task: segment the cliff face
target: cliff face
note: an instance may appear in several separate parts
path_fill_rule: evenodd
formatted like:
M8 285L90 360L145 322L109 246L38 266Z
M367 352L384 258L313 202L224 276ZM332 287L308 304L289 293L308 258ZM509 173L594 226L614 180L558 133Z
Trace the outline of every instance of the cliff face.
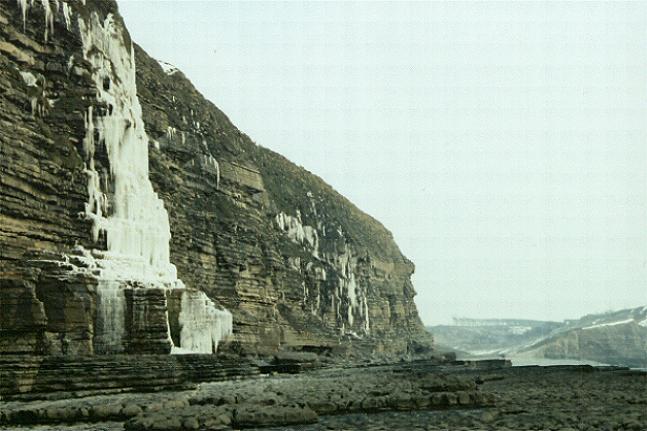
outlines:
M275 153L257 145L233 126L226 116L199 94L179 70L160 64L131 42L113 1L68 2L48 0L41 2L0 2L0 352L66 354L119 351L140 352L166 352L174 347L195 351L211 351L228 334L227 323L234 320L228 348L239 352L268 353L284 348L324 351L354 346L367 351L405 353L424 332L413 299L415 293L410 281L414 265L402 255L389 232L318 178Z

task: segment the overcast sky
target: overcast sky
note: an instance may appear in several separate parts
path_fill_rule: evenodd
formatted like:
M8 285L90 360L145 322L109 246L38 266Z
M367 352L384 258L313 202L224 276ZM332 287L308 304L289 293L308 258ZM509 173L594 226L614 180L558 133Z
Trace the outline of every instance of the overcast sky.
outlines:
M120 0L120 8L133 38L153 56L176 65L255 142L279 152L321 177L392 231L403 252L416 263L417 304L425 324L449 322L452 317L517 317L558 320L613 309L647 304L647 3L371 3L227 2Z

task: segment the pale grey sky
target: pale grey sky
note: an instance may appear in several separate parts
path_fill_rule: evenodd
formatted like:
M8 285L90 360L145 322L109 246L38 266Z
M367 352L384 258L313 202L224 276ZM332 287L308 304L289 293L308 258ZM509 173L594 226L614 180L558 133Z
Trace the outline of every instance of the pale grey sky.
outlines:
M588 313L647 304L647 3L464 3L288 2L118 1L132 37L154 57L176 65L255 142L279 152L317 174L391 230L404 253L416 263L417 304L425 324L448 322L453 317L519 317L562 320Z

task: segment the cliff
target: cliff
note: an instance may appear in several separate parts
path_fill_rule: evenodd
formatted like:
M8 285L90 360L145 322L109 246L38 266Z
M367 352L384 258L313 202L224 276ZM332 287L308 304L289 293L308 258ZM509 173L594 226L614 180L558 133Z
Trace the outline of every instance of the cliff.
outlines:
M175 68L157 62L132 43L113 1L32 1L0 2L0 339L1 353L80 354L123 352L215 351L219 344L236 353L269 353L284 349L339 353L350 352L404 354L420 347L419 340L428 341L416 310L410 277L415 267L401 253L387 229L356 207L319 178L251 140L242 133Z

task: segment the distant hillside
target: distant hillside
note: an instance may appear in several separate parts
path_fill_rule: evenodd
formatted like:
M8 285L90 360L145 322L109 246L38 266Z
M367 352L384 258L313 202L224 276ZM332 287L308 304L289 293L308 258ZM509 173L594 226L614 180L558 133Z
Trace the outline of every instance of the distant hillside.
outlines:
M568 359L591 360L610 364L623 365L633 367L647 367L647 306L631 309L595 315L588 315L578 320L566 321L560 329L550 336L524 348L519 349L519 353L528 356L556 359Z
M538 341L547 337L562 325L558 322L503 319L454 319L454 325L443 325L427 327L433 333L435 341L438 345L446 346L455 351L463 351L475 356L502 355L523 345L531 345Z
M455 325L442 325L429 327L438 344L476 356L517 356L527 358L591 361L635 367L647 367L647 306L598 314L591 314L575 320L567 320L563 322L552 322L500 319L455 319Z

